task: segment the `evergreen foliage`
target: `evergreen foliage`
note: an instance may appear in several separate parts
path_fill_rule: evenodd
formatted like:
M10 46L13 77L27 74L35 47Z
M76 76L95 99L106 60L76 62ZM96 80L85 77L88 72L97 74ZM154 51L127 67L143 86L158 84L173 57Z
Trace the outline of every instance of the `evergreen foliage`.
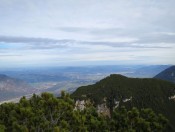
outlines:
M127 109L131 109L134 107L136 107L141 110L143 108L150 108L154 110L154 111L158 113L162 113L164 115L170 120L170 124L171 128L175 130L174 125L175 127L175 102L173 99L171 100L168 98L175 95L175 84L165 81L157 79L143 78L144 79L134 78L128 78L124 76L120 75L116 75L114 74L107 77L105 78L93 85L85 86L83 86L79 88L73 93L72 93L71 97L77 100L78 99L82 100L83 99L90 99L96 105L104 103L104 99L105 97L107 101L107 105L110 109L111 115L113 110L115 106L115 100L120 101L120 106L124 105ZM122 101L129 98L133 98L130 101L126 102Z
M168 121L163 115L159 115L154 112L150 109L144 109L140 110L136 108L129 110L124 107L119 108L114 110L113 116L110 118L102 115L97 112L96 108L92 105L88 104L85 109L81 111L79 110L74 110L74 101L70 98L69 94L62 92L60 99L55 97L49 93L43 93L39 96L34 94L28 101L25 97L21 98L19 103L5 103L0 106L0 132L71 132L69 131L76 132L84 132L89 131L100 132L119 131L123 132L124 131L141 131L145 132L152 131L156 131L160 132L166 130L167 125Z

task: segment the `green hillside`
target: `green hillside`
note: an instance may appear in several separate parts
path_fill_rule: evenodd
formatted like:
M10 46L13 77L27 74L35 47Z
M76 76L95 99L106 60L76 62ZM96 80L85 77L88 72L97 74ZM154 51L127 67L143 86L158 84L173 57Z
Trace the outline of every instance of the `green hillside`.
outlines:
M169 97L175 95L175 84L165 81L156 79L152 79L146 78L148 79L128 78L127 77L120 75L110 75L110 76L96 83L97 84L87 86L83 86L77 89L71 96L75 99L91 99L94 103L95 105L103 103L104 98L106 98L109 105L108 106L112 109L114 106L114 100L121 101L120 105L124 105L129 108L135 107L140 108L151 108L155 111L163 114L169 119L172 126L175 126L175 102L172 98L170 101ZM125 103L122 101L125 99L130 99L128 98L132 98L131 100Z

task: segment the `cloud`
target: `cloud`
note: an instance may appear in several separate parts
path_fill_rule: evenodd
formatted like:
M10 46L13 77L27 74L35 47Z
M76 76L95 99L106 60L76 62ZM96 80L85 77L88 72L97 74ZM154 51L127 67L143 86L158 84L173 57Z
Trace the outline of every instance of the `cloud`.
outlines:
M19 37L4 36L0 36L0 46L4 45L4 47L9 48L13 48L15 47L23 49L47 49L62 48L66 47L68 44L69 43L73 42L73 40L68 40L62 39L64 40L58 40L46 38L35 38Z
M32 50L41 50L58 49L77 48L77 49L85 47L87 48L89 47L93 47L96 45L100 46L104 46L116 48L172 48L172 45L174 45L174 43L170 43L170 44L163 41L157 41L155 37L154 39L149 38L148 40L146 39L144 39L144 41L138 39L132 38L117 38L113 40L108 40L94 41L68 40L60 40L45 38L34 38L18 37L0 36L0 45L1 49L10 49Z
M90 28L92 29L81 27L59 27L54 29L59 30L66 32L88 32L92 30L96 30L94 29Z
M38 38L24 37L15 37L11 36L13 37L9 36L0 36L0 42L11 43L40 43L38 44L43 43L48 43L48 44L57 42L58 40L51 39L45 38ZM63 43L67 41L68 40L62 40L59 42L63 42Z
M0 53L0 57L19 57L23 55L17 55L7 54L1 55Z
M155 32L152 34L158 35L162 35L175 36L175 32Z
M86 61L89 62L96 61L98 63L106 61L126 63L131 61L139 63L146 62L151 64L154 62L165 64L166 63L171 63L175 64L174 52L175 50L175 7L174 9L175 1L173 0L168 1L162 0L157 1L149 0L145 1L135 0L131 1L125 0L90 0L86 1L78 0L76 2L71 0L66 1L62 0L42 1L44 0L17 0L13 1L3 0L0 3L0 62L6 63L7 66L12 62L19 62L19 64L30 64L40 65L41 63L47 65L48 62L51 65L63 63L66 64L70 64L75 61L79 64Z

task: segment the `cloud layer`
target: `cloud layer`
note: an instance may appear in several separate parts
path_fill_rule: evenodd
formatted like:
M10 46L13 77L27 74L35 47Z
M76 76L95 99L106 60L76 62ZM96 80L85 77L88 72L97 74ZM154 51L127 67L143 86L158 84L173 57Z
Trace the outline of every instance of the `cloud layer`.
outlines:
M174 9L175 1L173 0L166 1L162 0L157 1L153 0L142 1L136 0L131 1L125 0L91 0L87 1L83 0L72 1L54 0L50 1L44 0L29 0L2 0L0 3L0 62L2 67L11 66L50 66L94 64L171 64L175 64L175 7Z

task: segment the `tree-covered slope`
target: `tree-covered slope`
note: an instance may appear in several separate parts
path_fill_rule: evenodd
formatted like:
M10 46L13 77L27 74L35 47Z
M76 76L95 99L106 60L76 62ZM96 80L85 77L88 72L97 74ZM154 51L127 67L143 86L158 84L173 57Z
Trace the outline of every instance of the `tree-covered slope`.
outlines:
M126 106L130 108L134 106L140 108L151 108L155 111L163 114L169 119L171 123L175 126L175 102L174 100L170 100L169 97L172 97L175 93L175 84L166 81L155 79L148 79L128 78L124 76L118 75L110 75L110 76L100 81L93 85L85 86L78 88L71 96L76 99L81 99L88 98L92 100L96 104L100 104L103 102L104 98L107 98L108 103L110 103L115 100L119 101L133 97L132 98L132 99L126 103L122 102L121 103Z
M168 68L163 71L154 77L155 78L163 80L165 80L175 83L175 66L172 66Z
M34 95L28 100L24 97L20 99L19 103L5 103L0 106L0 132L117 132L158 132L169 131L168 126L168 121L162 114L156 113L150 109L141 109L133 108L129 110L124 107L118 108L115 109L112 117L105 116L97 112L96 108L92 106L90 102L86 106L83 110L75 109L75 103L69 96L69 94L62 92L61 97L57 98L51 94L47 93L42 93L41 96Z

